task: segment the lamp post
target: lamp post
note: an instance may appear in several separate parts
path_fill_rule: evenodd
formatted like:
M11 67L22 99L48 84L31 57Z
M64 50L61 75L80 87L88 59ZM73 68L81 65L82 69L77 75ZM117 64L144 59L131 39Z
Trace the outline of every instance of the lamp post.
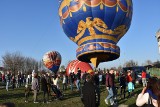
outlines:
M160 55L160 29L159 29L156 34L157 41L158 43L159 53Z

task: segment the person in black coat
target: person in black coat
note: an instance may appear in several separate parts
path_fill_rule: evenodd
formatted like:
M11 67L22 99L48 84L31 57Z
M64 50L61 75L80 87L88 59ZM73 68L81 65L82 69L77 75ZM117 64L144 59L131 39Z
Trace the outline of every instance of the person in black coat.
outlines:
M126 78L125 74L122 74L120 78L120 96L122 100L122 95L125 97L123 97L125 100L126 87Z
M42 75L41 80L41 89L43 92L43 100L45 104L45 101L47 101L48 104L49 98L49 94L47 84L47 82L45 78L45 75L46 74ZM47 100L45 99L45 95L47 94Z
M94 83L92 78L90 74L89 73L86 77L86 81L87 81L83 87L82 88L82 92L81 99L84 105L84 107L98 107L100 103L100 94L97 88Z

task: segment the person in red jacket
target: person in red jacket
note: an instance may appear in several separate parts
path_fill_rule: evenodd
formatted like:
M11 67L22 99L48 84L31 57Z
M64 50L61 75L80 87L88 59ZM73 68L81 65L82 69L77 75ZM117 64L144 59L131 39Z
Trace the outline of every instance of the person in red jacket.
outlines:
M143 70L141 74L142 79L143 87L146 87L147 85L146 76L146 74L147 76L146 71Z
M2 73L2 82L5 83L5 75L6 74Z
M131 76L131 71L128 71L127 78L126 78L128 85L128 96L130 99L131 95L132 94L134 93L132 93L134 90L134 85L132 81L133 80Z

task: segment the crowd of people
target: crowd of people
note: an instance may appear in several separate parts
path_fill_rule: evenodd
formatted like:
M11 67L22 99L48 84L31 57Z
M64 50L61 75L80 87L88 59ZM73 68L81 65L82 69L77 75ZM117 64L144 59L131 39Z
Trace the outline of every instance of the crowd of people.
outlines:
M40 74L33 72L29 74L23 74L20 72L19 71L17 75L13 74L12 73L11 71L7 71L5 75L3 72L2 77L2 83L5 84L6 84L6 91L10 91L9 90L10 87L10 90L14 90L16 88L25 87L25 100L26 104L28 102L28 98L32 90L34 96L33 97L33 101L34 103L38 103L37 96L39 91L41 90L43 93L43 102L49 103L49 96L51 95L56 97L56 99L61 99L63 96L62 92L70 88L73 93L74 90L77 92L80 92L81 82L81 71L82 70L78 69L77 73L71 72L69 76L68 76L64 73L60 74L48 73L44 72ZM62 84L62 87L59 85ZM75 90L75 86L76 86L76 90Z
M160 107L160 81L156 78L152 78L151 76L148 80L146 71L142 71L141 76L143 89L141 93L137 96L135 95L134 91L136 87L136 80L137 76L135 72L131 70L129 70L126 72L116 72L113 69L104 71L98 71L93 74L90 74L86 72L82 73L79 67L76 73L72 72L68 75L64 73L60 74L43 73L40 75L34 72L31 74L26 75L21 73L19 73L16 75L10 74L12 73L8 71L6 75L2 74L2 82L7 84L6 85L6 90L9 91L9 87L11 83L11 85L12 89L17 88L24 86L25 86L25 101L27 104L31 90L33 93L33 102L35 103L39 103L38 100L38 94L40 90L42 91L43 95L43 103L50 103L51 99L50 97L51 95L55 97L56 99L61 100L64 96L63 97L63 92L70 89L71 92L75 91L81 94L81 100L85 107L98 107L100 104L100 85L106 86L106 90L109 92L104 100L107 105L115 105L117 104L118 88L120 91L120 99L124 99L132 97L137 97L136 103L137 106L148 105L148 104L156 107ZM128 91L128 97L127 95L126 97L127 93ZM62 84L62 87L59 85ZM76 91L75 89L76 86Z

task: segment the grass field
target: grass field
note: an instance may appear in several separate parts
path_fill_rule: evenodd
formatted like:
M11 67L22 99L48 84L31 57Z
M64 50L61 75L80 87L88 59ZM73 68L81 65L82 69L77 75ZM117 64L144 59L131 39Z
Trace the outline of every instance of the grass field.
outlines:
M77 92L75 92L71 93L69 88L68 90L64 92L64 99L62 100L53 100L51 103L47 104L45 103L44 105L42 102L42 92L39 92L38 98L39 102L38 104L34 104L33 101L33 94L31 93L29 98L29 102L27 103L24 102L24 87L13 90L11 88L8 92L4 89L0 89L0 102L1 104L7 102L11 102L15 104L16 106L17 107L83 107L83 105L80 98L80 94ZM122 105L120 104L128 105L128 107L136 107L135 103L136 97L132 97L127 99L120 100L119 96L117 100L118 104L116 105ZM100 107L110 107L105 104L104 99L105 99L107 95L107 90L106 92L105 86L101 86L101 96ZM134 92L135 94L136 95L140 93L142 88L140 86L136 86L140 88L136 88ZM128 95L129 94L125 95L128 96ZM118 93L119 95L119 92Z

